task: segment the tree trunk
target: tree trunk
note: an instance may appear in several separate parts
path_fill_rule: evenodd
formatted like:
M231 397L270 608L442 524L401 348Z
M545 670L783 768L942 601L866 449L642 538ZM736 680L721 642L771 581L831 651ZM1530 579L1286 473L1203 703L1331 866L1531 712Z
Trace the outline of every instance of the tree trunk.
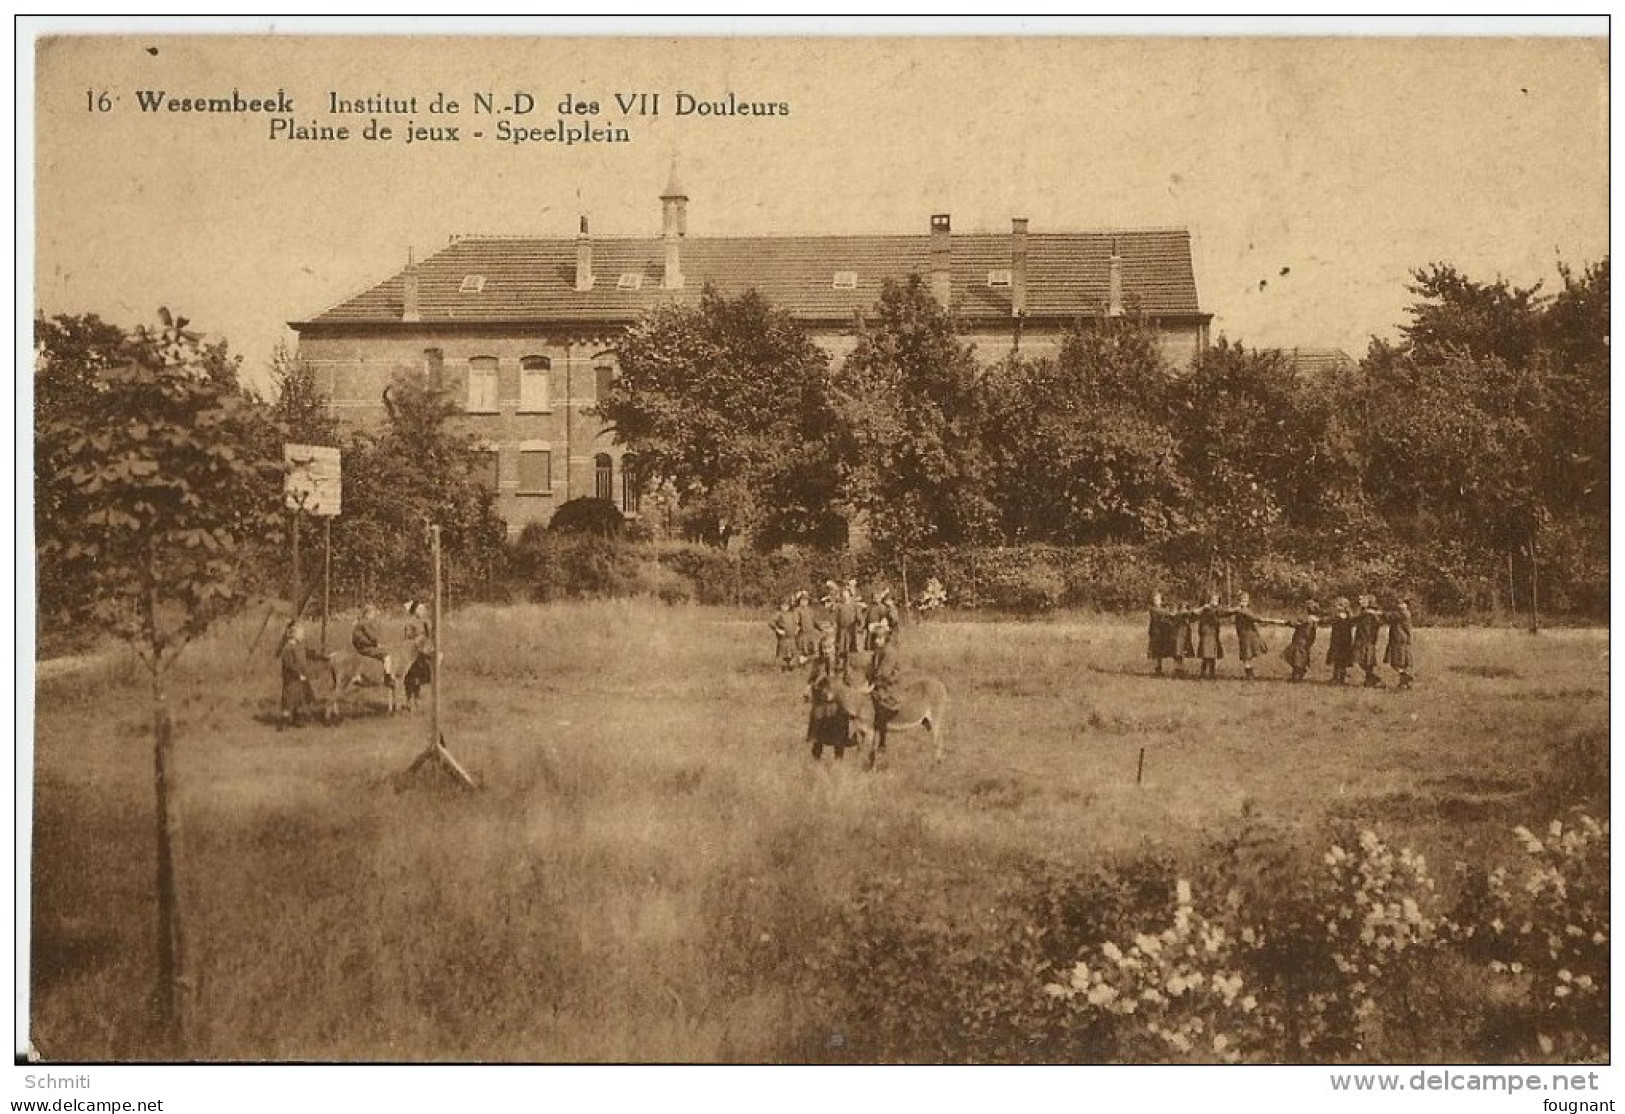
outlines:
M170 798L173 775L173 727L161 678L155 675L153 685L154 765L156 809L158 925L158 984L156 988L156 1016L159 1043L158 1058L178 1059L184 1050L185 1015L183 938L174 855L179 842L179 816Z
M159 626L159 601L156 539L149 534L145 553L144 631L151 653L149 664L152 679L156 848L156 876L158 915L158 976L155 991L155 1015L158 1059L179 1059L185 1046L184 951L175 861L179 838L179 816L170 799L170 787L173 776L172 724L164 683L166 643Z

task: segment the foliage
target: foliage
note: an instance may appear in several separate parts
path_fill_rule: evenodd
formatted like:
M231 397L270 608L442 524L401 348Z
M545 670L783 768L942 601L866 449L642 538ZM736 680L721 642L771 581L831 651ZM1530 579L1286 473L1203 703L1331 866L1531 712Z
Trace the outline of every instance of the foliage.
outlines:
M670 481L683 508L703 520L711 537L723 541L736 536L773 541L828 537L837 527L831 506L835 473L826 453L830 420L826 358L793 318L752 291L730 300L708 286L696 306L666 305L655 310L622 336L616 347L620 373L598 409L620 441L636 454L651 483Z
M1518 1057L1606 1056L1608 975L1606 826L1583 815L1568 826L1554 820L1544 841L1520 826L1515 833L1529 858L1515 880L1504 866L1489 872L1488 899L1465 902L1452 914L1446 910L1422 857L1407 849L1395 852L1371 829L1326 851L1319 877L1272 872L1273 899L1231 886L1207 913L1199 908L1188 880L1177 885L1171 925L1158 932L1132 931L1101 943L1043 992L1069 1004L1079 1024L1096 1032L1106 1018L1116 1057L1138 1062L1332 1061L1413 1058L1420 1049L1459 1053L1442 1039L1506 1023L1506 1006L1533 1030ZM1465 972L1477 965L1477 985L1443 992L1439 971Z
M926 544L953 544L994 538L998 515L991 496L991 463L984 449L982 432L984 391L973 350L957 338L954 322L917 274L902 283L889 280L882 286L872 325L865 330L835 376L836 458L839 476L838 499L866 522L871 538L884 549L895 550Z
M209 343L185 328L187 321L161 310L161 327L142 326L126 337L92 317L35 323L39 354L39 538L43 605L65 611L135 644L155 673L162 671L175 652L244 600L243 558L250 546L274 529L280 466L251 451L266 440L263 417L235 383L236 362L222 343Z
M1580 812L1567 823L1554 818L1541 836L1520 825L1514 832L1525 856L1511 868L1497 867L1488 875L1490 921L1472 927L1483 932L1490 970L1523 1005L1534 1052L1565 1062L1607 1059L1610 991L1609 825Z
M549 523L549 529L559 533L572 533L612 539L620 536L625 532L626 519L611 500L593 497L579 497L565 502L555 512Z
M1060 542L1158 538L1180 528L1190 492L1178 466L1178 442L1167 416L1173 379L1158 355L1153 328L1135 317L1075 330L1066 337L1056 361L1010 359L989 372L987 442L994 458L996 494L1007 538Z
M283 341L278 343L271 356L271 375L275 392L271 407L271 416L285 440L293 443L338 447L342 444L339 423L333 415L328 397L321 389L311 366L296 356Z
M476 481L476 443L456 424L460 409L446 391L410 375L396 379L387 392L388 421L381 430L354 432L344 448L345 510L332 524L335 580L359 597L391 592L402 599L427 593L433 576L427 526L435 522L441 526L444 577L448 593L469 591L499 575L504 554L505 530L493 507L492 495Z

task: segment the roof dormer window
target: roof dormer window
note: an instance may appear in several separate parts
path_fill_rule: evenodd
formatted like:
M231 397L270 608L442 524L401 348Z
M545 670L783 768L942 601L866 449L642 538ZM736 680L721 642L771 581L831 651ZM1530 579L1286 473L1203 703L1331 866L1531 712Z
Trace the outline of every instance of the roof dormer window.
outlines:
M624 290L637 290L641 288L642 278L641 273L630 272L620 274L617 280L617 288Z
M832 287L836 289L856 289L858 278L857 271L837 271L833 273Z
M1012 271L1008 269L996 269L988 271L987 284L989 288L1008 288L1012 286Z
M461 293L482 293L485 285L485 276L478 274L470 274L463 277L459 289Z

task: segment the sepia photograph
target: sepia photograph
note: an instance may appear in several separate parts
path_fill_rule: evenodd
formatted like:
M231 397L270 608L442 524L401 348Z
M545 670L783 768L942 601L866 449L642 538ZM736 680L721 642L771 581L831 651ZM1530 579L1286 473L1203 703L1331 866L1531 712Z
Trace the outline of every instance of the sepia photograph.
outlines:
M436 1110L519 1085L482 1065L595 1066L554 1101L631 1081L647 1104L714 1081L726 1109L787 1085L809 1107L824 1082L855 1101L1007 1102L1010 1087L1092 1086L1119 1102L1249 1093L1262 1108L1320 1100L1353 1108L1611 1110L1609 27L1607 19L1261 20L196 20L18 20L16 1026L13 1110L313 1109ZM872 1095L845 1068L896 1067ZM652 1066L705 1066L668 1084Z

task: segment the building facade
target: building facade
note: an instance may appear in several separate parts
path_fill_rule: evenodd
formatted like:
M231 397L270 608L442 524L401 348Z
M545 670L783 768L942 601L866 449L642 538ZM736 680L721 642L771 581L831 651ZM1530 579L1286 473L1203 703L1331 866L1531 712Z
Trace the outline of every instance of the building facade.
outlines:
M673 177L662 197L661 237L593 239L584 217L576 239L465 237L310 320L289 323L299 335L299 353L343 422L364 426L384 420L383 390L399 374L428 376L462 400L472 431L487 447L484 477L510 530L548 520L561 503L580 496L607 497L629 514L639 512L635 462L596 416L596 403L615 374L616 336L657 304L697 302L707 284L732 297L753 288L795 317L833 360L851 351L885 280L919 274L960 322L962 334L989 361L1016 349L1030 356L1053 355L1074 322L1136 312L1148 318L1170 363L1180 367L1207 345L1210 316L1198 308L1188 232L1179 229L1030 233L1027 220L1015 219L1009 234L953 234L948 215L932 215L926 235L687 238L687 194Z

